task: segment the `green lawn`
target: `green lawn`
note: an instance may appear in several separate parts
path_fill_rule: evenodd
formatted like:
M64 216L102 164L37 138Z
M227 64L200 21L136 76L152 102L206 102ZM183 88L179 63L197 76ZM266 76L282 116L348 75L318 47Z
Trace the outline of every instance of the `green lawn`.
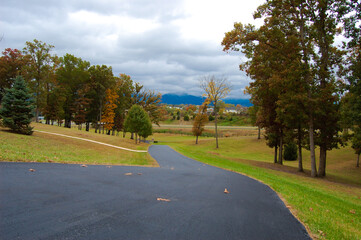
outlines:
M285 162L285 166L273 165L273 150L266 146L264 140L258 140L254 137L220 138L220 149L215 149L215 142L213 138L200 138L200 145L195 145L195 138L190 136L178 136L167 134L157 134L153 137L161 143L169 145L182 154L205 163L244 174L257 179L268 185L276 191L286 203L294 214L305 224L314 239L361 239L361 169L355 168L355 156L351 148L346 148L334 150L328 153L328 160L327 177L323 179L316 179L309 177L309 156L306 150L304 153L304 165L307 173L297 173L297 162Z
M15 134L0 128L0 161L42 162L74 163L85 164L103 164L128 165L157 166L157 164L148 153L137 153L122 150L84 141L57 136L36 132L31 136ZM91 132L89 133L75 129L67 129L55 126L50 126L42 124L33 124L35 130L39 130L53 132L62 134L90 139L97 141L128 148L146 150L149 145L144 143L135 145L133 141L121 137L98 134Z

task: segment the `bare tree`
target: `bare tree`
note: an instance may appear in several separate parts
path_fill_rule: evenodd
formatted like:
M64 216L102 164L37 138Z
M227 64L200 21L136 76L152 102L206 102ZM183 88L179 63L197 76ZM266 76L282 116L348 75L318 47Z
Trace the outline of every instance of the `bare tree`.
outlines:
M205 93L202 95L208 98L214 106L215 122L215 130L216 144L216 148L218 148L219 147L218 142L218 137L217 122L218 112L217 105L219 101L220 100L226 97L231 90L231 86L226 77L220 77L218 78L213 75L207 75L209 76L204 76L199 79L200 87Z

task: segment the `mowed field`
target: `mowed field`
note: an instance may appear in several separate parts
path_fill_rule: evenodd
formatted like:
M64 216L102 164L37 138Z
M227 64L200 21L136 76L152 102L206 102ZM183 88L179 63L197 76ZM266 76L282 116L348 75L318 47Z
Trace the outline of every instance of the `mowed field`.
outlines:
M143 153L131 152L81 140L52 135L45 133L37 132L37 130L50 132L88 139L135 150L147 150L150 144L142 143L135 145L133 140L130 140L128 135L125 139L121 136L110 136L103 134L95 134L93 130L89 132L79 130L75 128L69 129L61 127L48 125L37 123L32 124L35 131L32 136L21 135L12 133L3 128L0 128L0 157L1 161L38 162L55 162L62 163L93 164L133 165L150 166L157 166L157 163L152 159L148 153Z

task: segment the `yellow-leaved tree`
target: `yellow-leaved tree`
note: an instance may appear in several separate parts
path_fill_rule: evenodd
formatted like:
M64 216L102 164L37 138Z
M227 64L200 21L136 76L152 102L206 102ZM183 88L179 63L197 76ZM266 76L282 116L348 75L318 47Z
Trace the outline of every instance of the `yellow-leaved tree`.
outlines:
M217 147L218 149L218 139L217 120L218 114L217 105L221 99L225 98L231 90L231 86L226 77L220 77L218 78L213 75L207 75L209 76L204 76L199 79L201 90L202 88L204 92L203 96L208 98L213 105L214 106L215 124L216 149Z
M117 95L116 91L111 89L107 89L106 91L105 102L103 113L101 121L104 125L104 127L108 130L107 134L109 135L114 126L115 110L117 108L116 101L119 96Z

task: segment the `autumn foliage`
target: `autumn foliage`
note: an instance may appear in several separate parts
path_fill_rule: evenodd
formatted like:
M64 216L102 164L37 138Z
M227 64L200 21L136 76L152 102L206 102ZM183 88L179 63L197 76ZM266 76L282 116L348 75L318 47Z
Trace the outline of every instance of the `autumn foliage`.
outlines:
M196 136L196 144L198 144L198 137L201 136L204 130L204 127L205 125L208 121L207 108L210 102L209 99L206 99L203 104L199 107L198 113L195 118L194 121L192 131L194 136Z
M101 122L105 124L105 128L109 131L113 129L114 126L115 112L114 110L117 108L116 101L118 97L119 97L115 91L111 89L107 89L106 91L105 104L103 113L102 117Z

